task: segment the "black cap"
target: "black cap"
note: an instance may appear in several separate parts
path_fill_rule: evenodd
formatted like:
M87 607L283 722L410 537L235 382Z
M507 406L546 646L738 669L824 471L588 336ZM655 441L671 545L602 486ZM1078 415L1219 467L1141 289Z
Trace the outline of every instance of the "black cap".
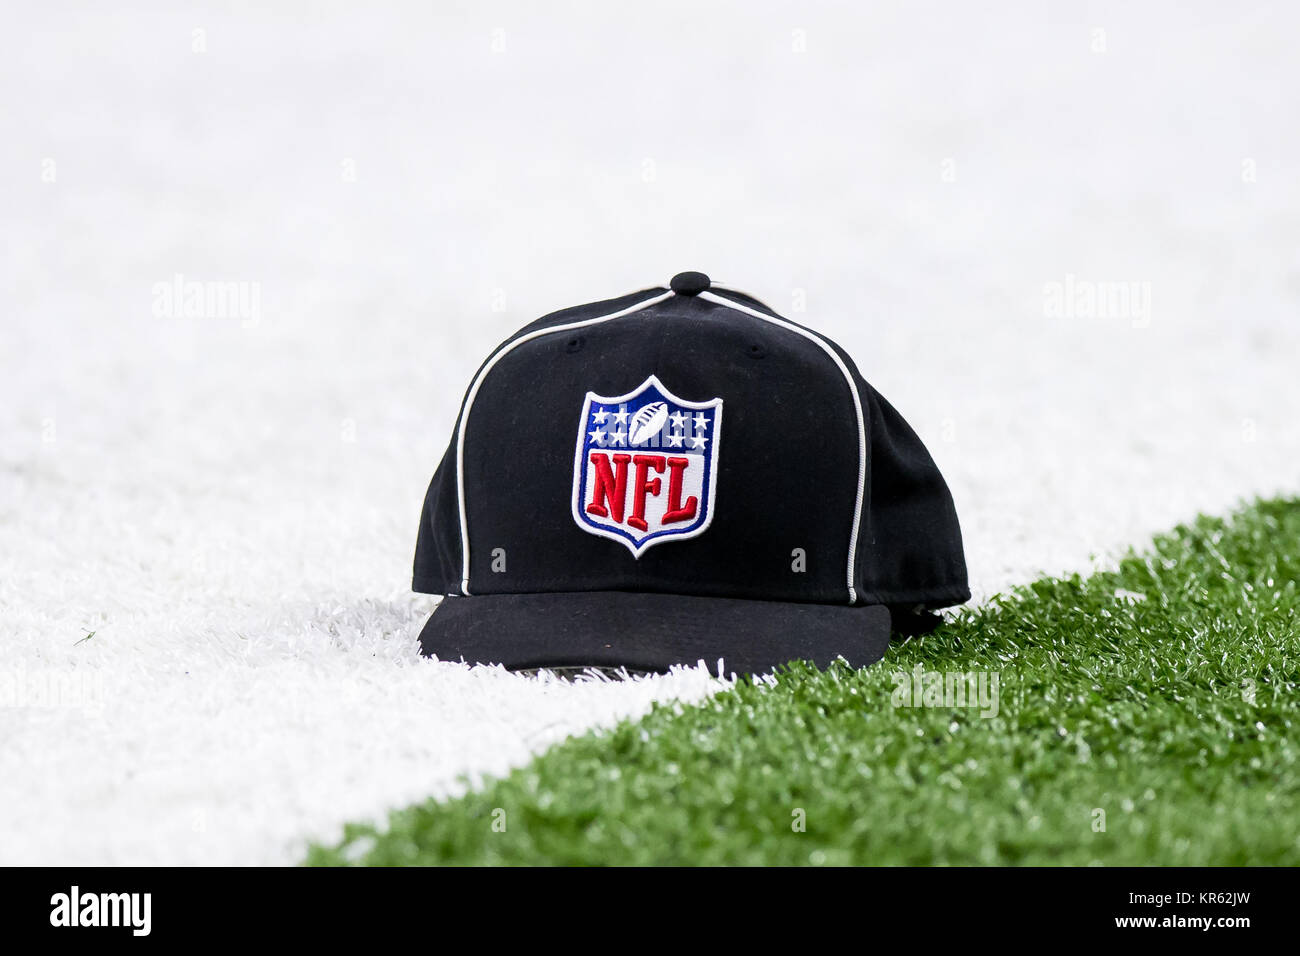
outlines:
M597 666L655 670L702 661L734 673L761 672L795 659L866 666L885 654L892 613L947 607L969 599L959 525L947 486L918 437L835 344L744 294L715 286L701 273L682 273L665 287L552 313L523 328L494 351L471 381L449 447L428 488L418 536L413 585L416 591L446 595L420 634L424 655L520 668Z

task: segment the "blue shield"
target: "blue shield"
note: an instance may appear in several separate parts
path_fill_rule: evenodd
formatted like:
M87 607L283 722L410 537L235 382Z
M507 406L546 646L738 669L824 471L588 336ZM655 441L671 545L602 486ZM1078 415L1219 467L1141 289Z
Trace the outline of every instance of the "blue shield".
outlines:
M691 403L672 394L654 375L629 394L607 397L587 392L579 422L574 468L572 510L575 521L582 530L623 543L636 558L654 544L693 537L708 529L715 503L715 484L723 399Z

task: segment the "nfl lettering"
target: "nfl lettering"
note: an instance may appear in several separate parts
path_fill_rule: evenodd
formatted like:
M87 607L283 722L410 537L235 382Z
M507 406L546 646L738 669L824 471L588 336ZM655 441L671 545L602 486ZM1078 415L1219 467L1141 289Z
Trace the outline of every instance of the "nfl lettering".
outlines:
M693 537L707 529L712 516L723 399L695 403L676 397L653 374L634 391L610 398L588 391L581 412L574 466L573 517L582 530L623 543L636 558L654 544Z

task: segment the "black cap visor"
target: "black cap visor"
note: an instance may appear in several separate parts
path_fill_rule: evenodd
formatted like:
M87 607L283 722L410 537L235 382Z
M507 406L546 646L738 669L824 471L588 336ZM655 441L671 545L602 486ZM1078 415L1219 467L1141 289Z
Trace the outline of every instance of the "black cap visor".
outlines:
M444 598L424 627L420 636L421 653L446 661L501 664L511 669L609 667L662 672L675 665L695 665L702 660L712 671L722 659L724 673L764 673L792 660L810 660L823 669L840 656L853 667L864 667L882 658L890 639L890 616L887 607L787 603L655 593L605 591L487 595Z

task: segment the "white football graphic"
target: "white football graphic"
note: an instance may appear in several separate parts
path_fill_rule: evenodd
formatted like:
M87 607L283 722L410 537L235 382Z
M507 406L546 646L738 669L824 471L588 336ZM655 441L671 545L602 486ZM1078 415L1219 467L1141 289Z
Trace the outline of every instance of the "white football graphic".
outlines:
M660 431L668 419L668 410L666 402L654 402L643 407L633 416L629 430L628 439L630 444L637 444L650 438Z

